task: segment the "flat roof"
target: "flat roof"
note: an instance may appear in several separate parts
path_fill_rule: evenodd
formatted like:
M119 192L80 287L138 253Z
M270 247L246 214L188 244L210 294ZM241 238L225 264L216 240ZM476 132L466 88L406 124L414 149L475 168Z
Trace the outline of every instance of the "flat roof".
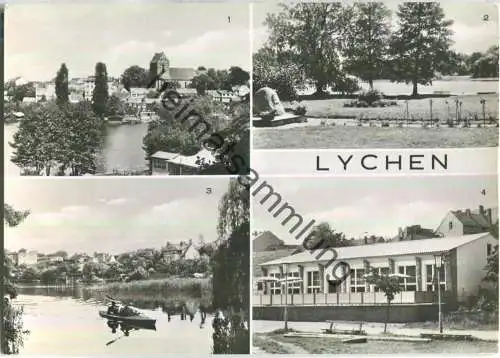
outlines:
M174 153L159 151L153 154L150 158L158 159L162 159L167 161L167 162L181 165L196 168L200 166L197 164L198 158L203 158L209 162L215 162L216 160L210 151L204 148L194 155L190 156L185 156L178 153Z
M476 240L491 235L490 233L486 232L477 234L454 237L433 238L429 239L402 241L355 246L334 248L338 255L336 260L383 257L390 256L397 256L417 254L425 254L448 251ZM312 252L306 251L259 264L265 266L285 264L294 264L312 262L326 262L332 259L333 255L332 251L328 251L318 260L316 258L322 250L316 250Z

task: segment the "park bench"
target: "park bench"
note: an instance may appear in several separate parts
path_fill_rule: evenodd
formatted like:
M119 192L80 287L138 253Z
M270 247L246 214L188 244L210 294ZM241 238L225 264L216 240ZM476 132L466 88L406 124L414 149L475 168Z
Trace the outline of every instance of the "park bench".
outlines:
M341 322L329 320L324 321L329 324L329 328L328 329L324 329L322 330L326 333L333 334L339 334L360 335L366 335L366 332L362 329L364 322L342 322L343 324L347 323L352 325L356 327L357 328L347 329L339 329L335 327L335 323L336 324L342 323Z

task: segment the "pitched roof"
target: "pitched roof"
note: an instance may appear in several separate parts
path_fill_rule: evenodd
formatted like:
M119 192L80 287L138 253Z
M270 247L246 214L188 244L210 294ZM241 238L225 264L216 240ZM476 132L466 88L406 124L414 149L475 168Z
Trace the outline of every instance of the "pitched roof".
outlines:
M435 238L431 239L403 241L348 247L344 247L336 248L337 256L337 260L378 257L420 254L448 251L481 238L492 235L488 233L480 233L478 234L455 237ZM289 256L263 263L261 266L276 265L287 263L326 262L330 260L334 255L330 251L326 252L319 261L315 258L320 254L321 250L317 250L312 253L307 251L291 256Z
M196 72L195 74L195 69L191 68L170 67L168 73L169 71L169 79L174 80L189 81L193 79L194 76L195 78Z
M452 213L456 216L459 221L461 221L464 226L475 227L488 228L491 226L488 222L485 216L471 212L469 213L461 211L452 211Z

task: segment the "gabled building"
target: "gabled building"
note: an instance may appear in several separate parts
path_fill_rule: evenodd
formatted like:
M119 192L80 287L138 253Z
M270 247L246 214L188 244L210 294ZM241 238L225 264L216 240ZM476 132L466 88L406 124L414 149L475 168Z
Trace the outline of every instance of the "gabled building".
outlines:
M187 242L181 242L178 244L167 243L167 244L162 250L162 254L163 258L167 261L175 261L183 259L189 260L193 260L199 258L199 255L191 240Z
M164 84L171 83L175 83L182 88L186 88L190 86L193 78L197 75L197 71L193 68L171 67L169 61L164 52L155 53L150 63L149 74L151 80L155 79L154 86L158 91Z
M460 210L456 210L448 212L435 231L443 236L457 236L474 234L484 232L490 232L498 221L498 208L490 208L486 209L482 206L479 206L479 209L474 211L470 209Z

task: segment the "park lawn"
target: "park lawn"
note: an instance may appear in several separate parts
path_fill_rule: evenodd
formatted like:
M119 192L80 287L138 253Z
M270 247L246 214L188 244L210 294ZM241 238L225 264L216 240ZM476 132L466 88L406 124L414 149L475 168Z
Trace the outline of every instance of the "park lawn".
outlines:
M494 342L479 342L443 341L433 341L426 343L420 342L416 343L402 342L370 341L360 344L343 344L340 339L330 338L318 338L288 337L273 335L272 338L277 341L294 345L312 354L386 354L409 353L415 353L419 354L426 353L455 353L460 354L483 353L494 353L498 352L498 344Z
M307 111L306 115L311 117L330 118L354 118L396 120L406 120L406 100L397 100L397 106L365 108L349 108L343 107L344 104L353 101L350 99L324 99L322 100L305 100L300 103L306 106ZM482 105L479 100L486 99L485 110L486 117L498 118L498 96L494 94L486 95L466 95L458 97L462 103L461 118L476 118L483 119ZM453 96L445 98L432 98L432 118L445 121L449 118L456 119L456 108L455 99L458 98ZM430 119L430 100L428 99L413 99L408 101L409 119L419 120ZM284 103L286 107L290 104Z
M479 147L498 147L498 128L493 127L481 128L450 128L442 126L438 128L388 127L327 126L305 126L292 128L262 128L254 129L253 141L254 149L309 149L358 148L426 148Z

